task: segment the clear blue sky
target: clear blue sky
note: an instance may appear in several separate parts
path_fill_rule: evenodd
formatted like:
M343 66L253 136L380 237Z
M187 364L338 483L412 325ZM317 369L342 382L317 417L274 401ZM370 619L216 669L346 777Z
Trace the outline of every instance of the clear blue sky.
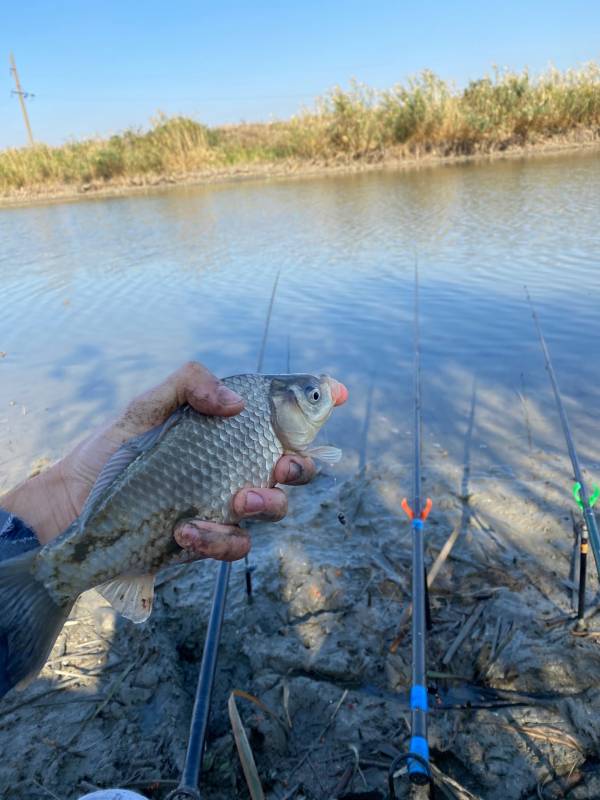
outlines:
M8 66L9 51L13 49L24 88L37 94L29 106L34 135L38 140L53 143L145 125L157 110L190 115L208 124L288 117L336 84L346 85L352 76L377 88L388 88L427 67L460 85L489 71L493 64L540 71L551 63L562 69L600 58L600 3L595 0L472 2L402 2L302 0L277 2L227 2L196 0L24 0L3 3L0 25L0 57L6 68L0 69L0 147L24 145L25 133L17 99L10 96L12 81Z

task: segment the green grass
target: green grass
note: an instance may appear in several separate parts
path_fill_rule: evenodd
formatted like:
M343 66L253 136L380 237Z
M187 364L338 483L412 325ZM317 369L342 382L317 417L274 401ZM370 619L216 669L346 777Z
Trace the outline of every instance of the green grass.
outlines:
M0 151L0 191L35 190L55 186L144 180L163 176L174 177L244 165L294 162L338 163L359 160L379 160L390 154L399 157L427 154L454 155L486 153L516 145L534 144L582 132L597 137L600 133L600 67L593 62L577 70L562 72L553 69L535 78L524 72L499 71L473 82L460 92L428 71L404 84L383 92L353 82L348 90L336 88L317 102L314 109L304 111L286 122L247 124L210 129L187 117L158 117L148 131L130 130L106 139L94 139L52 147L41 144L32 147Z

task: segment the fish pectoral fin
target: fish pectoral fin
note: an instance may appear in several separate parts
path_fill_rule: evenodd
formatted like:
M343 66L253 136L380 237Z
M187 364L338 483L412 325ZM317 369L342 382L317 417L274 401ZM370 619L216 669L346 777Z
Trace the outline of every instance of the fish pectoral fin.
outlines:
M141 623L147 620L152 611L154 595L154 575L150 574L135 576L120 576L95 588L109 602L112 607L128 619L136 623Z
M302 454L319 460L320 460L328 464L335 464L339 462L342 456L342 449L332 446L315 446L307 450Z

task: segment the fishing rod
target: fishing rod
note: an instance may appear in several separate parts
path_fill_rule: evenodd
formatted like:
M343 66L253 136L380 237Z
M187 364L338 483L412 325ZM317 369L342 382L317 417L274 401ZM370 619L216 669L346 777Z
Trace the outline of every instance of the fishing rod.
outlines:
M428 784L433 792L433 782L429 760L429 751L427 733L428 696L426 682L426 632L432 627L427 586L424 547L424 525L432 506L432 501L428 497L423 507L421 496L421 398L418 265L415 265L414 312L414 375L413 492L412 507L403 499L401 506L411 522L412 534L412 683L410 692L411 732L409 751L398 756L390 766L388 780L391 800L395 800L395 774L401 763L406 762L410 781L415 784L422 785Z
M275 277L266 317L263 335L257 363L257 373L261 373L263 368L265 351L272 312L278 285L280 274L280 270L278 270ZM248 602L252 603L252 573L255 569L250 564L248 555L244 556L246 591ZM289 336L288 338L288 365L289 363Z
M550 378L561 422L562 428L572 465L575 482L572 490L573 496L583 515L585 525L581 527L580 552L579 591L577 617L578 621L578 627L582 627L584 623L586 575L587 567L588 538L591 544L596 566L600 578L600 537L595 516L592 509L600 494L600 488L594 485L591 498L588 494L583 477L568 420L553 367L548 347L542 332L540 322L527 287L525 286L525 291L537 330L545 360L546 369Z
M206 737L224 615L231 569L231 562L222 561L219 565L214 591L195 697L185 761L179 786L168 795L166 800L202 800L198 785L203 763ZM279 270L276 275L266 317L264 330L257 365L257 373L262 371L267 338L280 272ZM246 589L249 599L252 593L251 568L246 555L245 566Z

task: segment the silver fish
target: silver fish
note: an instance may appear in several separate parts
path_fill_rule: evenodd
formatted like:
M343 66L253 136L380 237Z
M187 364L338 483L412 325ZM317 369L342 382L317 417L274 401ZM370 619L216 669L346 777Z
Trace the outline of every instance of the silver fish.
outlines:
M334 408L346 400L347 389L329 376L293 375L269 376L252 374L224 378L223 383L245 398L245 408L234 417L205 416L183 405L164 424L126 443L105 465L79 518L60 536L44 546L0 564L0 696L14 686L27 683L41 669L78 595L95 586L124 615L137 622L145 621L151 612L155 574L162 568L186 560L187 556L173 538L174 527L181 519L197 517L223 523L238 522L232 509L232 498L241 487L273 487L273 470L283 453L304 453ZM314 454L333 461L340 453L334 448L313 448Z

